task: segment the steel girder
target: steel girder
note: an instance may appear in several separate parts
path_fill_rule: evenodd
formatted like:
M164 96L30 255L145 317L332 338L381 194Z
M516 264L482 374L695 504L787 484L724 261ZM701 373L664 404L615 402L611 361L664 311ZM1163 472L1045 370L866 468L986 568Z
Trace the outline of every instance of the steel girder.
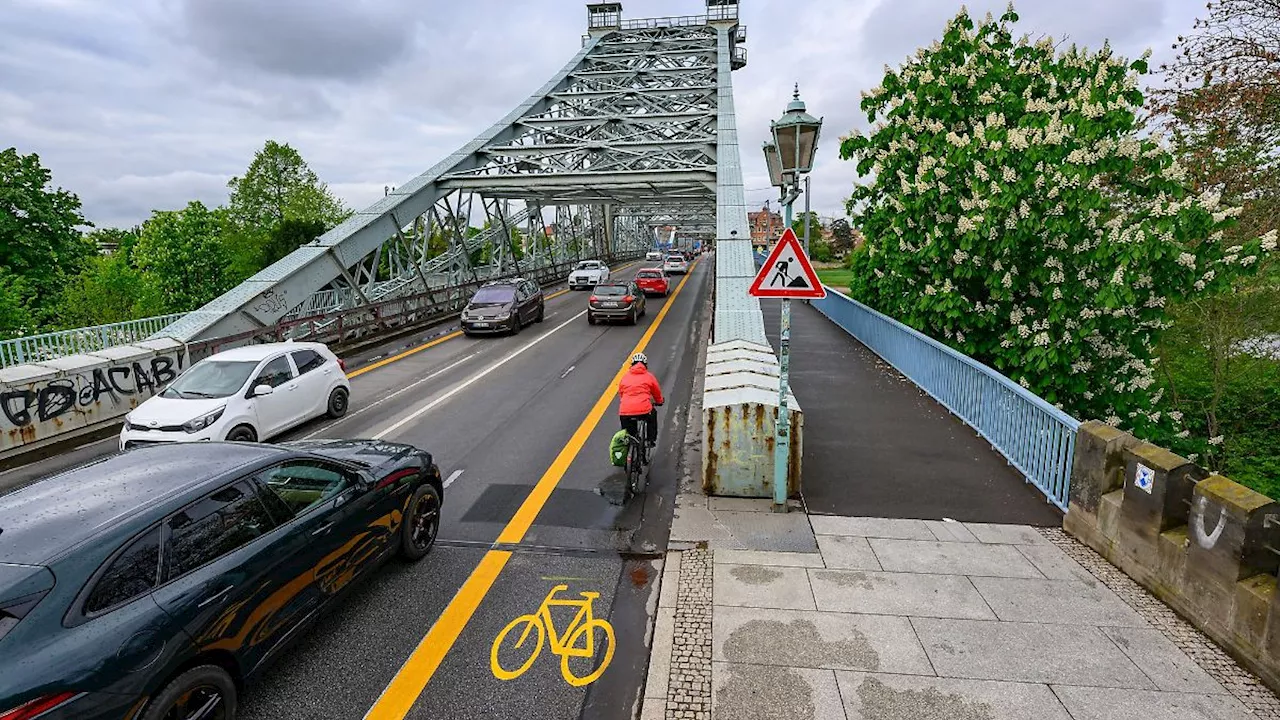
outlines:
M732 22L698 24L618 30L587 40L581 50L547 83L511 113L444 160L315 240L157 334L189 341L226 336L275 324L286 318L344 309L488 278L530 272L578 258L637 255L652 246L654 225L679 225L682 235L701 233L717 224L718 147L724 132L725 69L732 63ZM483 223L478 234L468 228Z

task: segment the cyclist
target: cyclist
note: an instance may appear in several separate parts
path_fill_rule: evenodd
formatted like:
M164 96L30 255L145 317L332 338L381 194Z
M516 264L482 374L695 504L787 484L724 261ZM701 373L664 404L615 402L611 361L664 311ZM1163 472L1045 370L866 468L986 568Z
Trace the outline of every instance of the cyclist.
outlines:
M649 447L655 446L657 434L657 418L656 407L664 404L664 398L657 379L647 368L647 356L641 352L632 356L630 369L621 379L618 389L620 400L619 412L622 429L633 435L637 434L637 424L640 419L647 419L648 438L643 438Z

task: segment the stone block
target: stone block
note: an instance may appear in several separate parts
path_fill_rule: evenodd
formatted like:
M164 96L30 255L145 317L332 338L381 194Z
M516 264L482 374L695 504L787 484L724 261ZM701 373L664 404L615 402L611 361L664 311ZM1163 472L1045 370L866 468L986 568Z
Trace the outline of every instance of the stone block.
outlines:
M1071 511L1081 510L1092 515L1097 515L1103 495L1122 487L1124 464L1123 450L1138 444L1137 440L1127 433L1099 421L1088 421L1081 424L1077 436L1074 453L1069 498Z
M1118 535L1119 549L1150 571L1158 566L1158 538L1162 532L1187 523L1189 502L1194 485L1208 475L1206 471L1188 460L1167 450L1147 443L1124 449L1125 477L1123 502L1120 508Z
M1278 511L1275 501L1218 474L1194 485L1188 529L1188 544L1183 595L1205 620L1223 627L1229 626L1238 582L1253 575L1276 572L1276 557L1266 547L1264 523L1267 515L1275 515Z
M1158 542L1158 565L1155 569L1155 578L1164 586L1167 591L1181 594L1186 563L1188 542L1188 526L1180 526L1161 533Z
M1236 584L1235 609L1231 619L1231 634L1254 652L1263 647L1266 640L1266 629L1267 621L1277 588L1277 579L1274 575L1260 574L1243 580Z
M1098 517L1098 526L1101 534L1111 542L1115 542L1119 533L1119 523L1124 494L1123 489L1117 489L1103 496Z

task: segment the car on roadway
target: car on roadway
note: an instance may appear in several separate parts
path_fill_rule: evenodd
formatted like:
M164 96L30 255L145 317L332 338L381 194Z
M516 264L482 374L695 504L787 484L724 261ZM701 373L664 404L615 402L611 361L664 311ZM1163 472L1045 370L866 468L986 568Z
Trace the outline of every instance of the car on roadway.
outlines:
M274 445L238 443L166 444L115 455L44 479L0 497L0 659L0 718L103 720L234 719L239 692L246 680L258 674L348 589L360 586L382 562L395 555L414 562L430 552L438 531L444 487L430 453L408 445L373 440L324 440Z
M659 262L663 260L663 255L661 251L654 250L646 253L646 261L659 261Z
M569 276L568 285L571 290L590 289L601 283L607 282L610 278L610 269L603 262L596 260L587 260L578 263Z
M488 282L475 293L462 313L460 323L463 332L468 336L508 332L517 335L523 327L532 323L542 323L545 317L545 297L540 285L534 281L520 278Z
M589 298L587 314L588 323L594 325L601 321L616 320L624 320L634 326L646 311L646 300L645 293L639 289L635 281L630 282L602 284L596 287Z
M350 387L343 362L323 344L308 342L279 342L245 346L219 352L192 365L165 388L126 415L119 439L121 451L145 445L225 440L253 442L264 441L313 418L326 415L335 419L343 416L349 407Z
M667 275L676 274L687 274L688 270L688 261L683 255L676 253L670 253L665 258L662 269Z
M646 295L652 295L667 296L670 291L670 281L667 275L660 268L644 268L635 273L635 282L639 289Z

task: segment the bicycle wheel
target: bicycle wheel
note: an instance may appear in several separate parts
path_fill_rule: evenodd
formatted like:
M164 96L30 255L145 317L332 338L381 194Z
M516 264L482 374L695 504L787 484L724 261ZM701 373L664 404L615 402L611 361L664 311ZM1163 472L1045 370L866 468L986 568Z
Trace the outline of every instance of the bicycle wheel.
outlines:
M629 495L635 491L636 486L643 471L643 449L640 443L633 438L629 440L626 462L626 469L627 483L626 492Z
M589 622L584 623L573 631L567 640L566 647L575 647L583 634L593 627L605 634L605 644L603 657L593 671L583 677L574 674L570 665L571 655L567 654L561 656L561 665L562 675L568 684L575 687L585 686L597 680L607 668L613 656L615 648L615 641L613 629L609 623L602 619L594 619Z
M540 619L535 615L530 614L517 617L502 630L495 639L491 651L491 669L496 678L503 680L511 680L519 676L528 670L539 655L544 643L546 632ZM533 625L537 632L537 641L532 647L526 660L514 670L509 670L503 667L499 658L500 651L503 641L513 629L524 628L529 624ZM522 646L529 642L528 629L523 629L516 639L515 644L511 649L515 651L520 651Z

